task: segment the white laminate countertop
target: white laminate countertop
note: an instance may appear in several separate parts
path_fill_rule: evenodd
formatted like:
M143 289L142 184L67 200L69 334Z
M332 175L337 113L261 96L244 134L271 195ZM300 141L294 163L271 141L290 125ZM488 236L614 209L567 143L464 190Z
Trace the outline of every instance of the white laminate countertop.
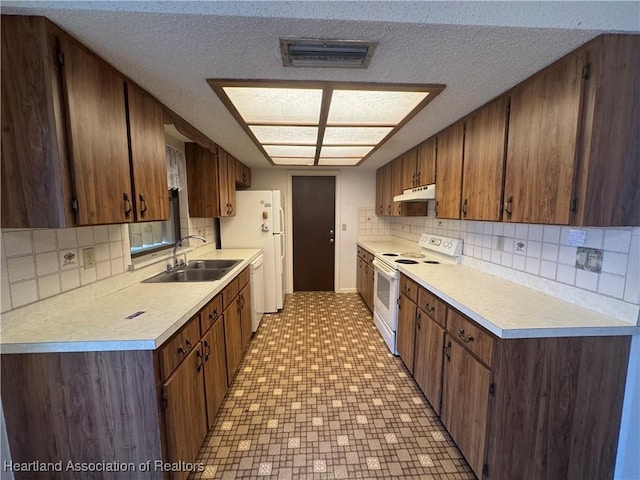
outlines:
M420 263L416 265L398 265L398 270L500 338L527 338L593 336L640 335L640 326L594 311L535 290L463 265L432 265ZM358 245L374 254L400 250L415 251L417 245L405 240L388 237L366 237L358 239Z
M26 308L16 310L4 315L0 335L0 350L3 354L12 353L35 353L58 352L136 350L154 350L162 344L216 295L253 260L261 254L260 249L224 249L213 250L202 256L189 259L237 259L242 261L220 280L204 282L150 283L134 283L91 302L76 306L70 305L66 311L55 311L43 316L30 314L30 309ZM137 312L145 312L131 319L125 318Z

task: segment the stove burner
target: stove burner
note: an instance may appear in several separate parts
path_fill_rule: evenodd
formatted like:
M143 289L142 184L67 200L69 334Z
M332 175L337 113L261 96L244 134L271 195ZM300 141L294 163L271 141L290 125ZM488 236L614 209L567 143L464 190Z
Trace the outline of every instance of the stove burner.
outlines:
M397 263L406 264L418 264L419 262L414 260L408 259L399 259L394 261Z
M410 252L406 253L402 253L401 256L408 258L425 258L425 255L420 253L417 253Z
M393 257L397 257L398 255L399 254L391 253L384 253L383 256Z
M440 262L439 261L431 260L427 260L423 261L423 263L430 264L440 264Z

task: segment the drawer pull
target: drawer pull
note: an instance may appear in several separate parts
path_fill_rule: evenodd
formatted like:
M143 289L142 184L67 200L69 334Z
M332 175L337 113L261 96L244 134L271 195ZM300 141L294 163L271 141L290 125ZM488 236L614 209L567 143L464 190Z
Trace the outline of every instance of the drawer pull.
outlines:
M212 313L209 313L209 317L211 322L215 321L219 314L218 314L217 310L214 309Z
M185 348L182 344L180 344L177 349L178 353L180 353L184 355L187 352Z
M200 371L202 368L203 367L202 354L200 350L199 349L196 353L196 356L198 360L196 367L197 372L201 372Z
M190 338L187 338L186 340L186 344L188 348L189 351L193 346Z
M208 361L211 351L211 348L206 340L204 340L203 344L206 349L204 357L205 361Z
M451 361L450 351L451 347L451 341L448 341L444 350L445 357L447 358L447 361Z
M465 335L465 331L464 328L460 328L458 331L458 337L466 343L469 343L473 341L474 339L474 337L470 335Z
M434 313L435 309L435 306L432 306L428 303L426 303L425 306L425 311L429 314L430 314Z

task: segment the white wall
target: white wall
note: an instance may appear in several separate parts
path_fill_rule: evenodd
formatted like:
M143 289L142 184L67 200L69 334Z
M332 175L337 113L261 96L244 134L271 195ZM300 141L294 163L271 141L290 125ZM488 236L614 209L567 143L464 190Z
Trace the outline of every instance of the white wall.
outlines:
M281 190L285 195L285 206L290 211L290 175L335 174L337 178L336 233L338 243L336 264L337 272L336 292L353 292L356 288L356 259L357 255L356 240L358 229L358 209L365 207L373 208L375 201L375 170L349 168L326 170L322 171L317 169L306 171L302 169L270 168L266 169L252 169L252 190ZM289 230L287 237L287 264L284 269L287 273L287 292L294 290L290 270L293 247L291 237L290 225L287 225Z

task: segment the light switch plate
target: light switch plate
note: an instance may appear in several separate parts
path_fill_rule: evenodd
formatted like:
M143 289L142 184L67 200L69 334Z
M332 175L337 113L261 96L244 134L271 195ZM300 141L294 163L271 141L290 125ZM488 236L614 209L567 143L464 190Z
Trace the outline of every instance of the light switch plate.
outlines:
M83 248L84 269L94 268L96 264L95 252L95 248L93 247L89 247L91 248Z

